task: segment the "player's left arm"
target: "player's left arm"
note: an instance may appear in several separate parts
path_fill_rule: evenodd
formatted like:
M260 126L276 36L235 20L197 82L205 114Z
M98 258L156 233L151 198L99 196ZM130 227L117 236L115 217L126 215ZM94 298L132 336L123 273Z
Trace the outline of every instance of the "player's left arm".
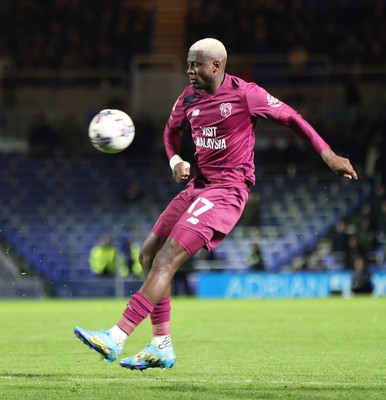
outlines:
M321 156L323 160L330 168L335 173L348 179L358 179L358 175L351 164L349 159L336 155L330 147L309 123L296 111L291 107L272 96L262 88L257 86L251 87L247 94L247 100L252 115L258 115L277 123L288 127L298 134L302 139L310 144Z
M279 122L295 131L302 139L310 143L313 147L321 156L323 160L330 168L336 174L348 179L358 179L358 176L351 163L348 158L342 157L337 155L316 131L302 116L289 106L283 103L283 115Z
M330 169L338 175L342 176L348 179L353 179L357 180L358 176L351 163L349 159L336 155L331 149L327 148L328 149L323 150L320 154L325 163L330 167Z

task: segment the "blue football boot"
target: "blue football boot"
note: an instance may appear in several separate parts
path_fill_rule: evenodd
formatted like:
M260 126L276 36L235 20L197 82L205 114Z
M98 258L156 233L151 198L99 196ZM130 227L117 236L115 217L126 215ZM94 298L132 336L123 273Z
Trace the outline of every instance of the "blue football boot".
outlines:
M148 344L147 347L135 355L131 357L122 359L120 362L120 366L133 370L144 370L150 368L171 368L175 364L176 358L173 348L174 347L170 347L162 350L151 344Z
M89 331L79 327L75 327L74 332L77 337L85 344L89 346L90 348L95 350L102 355L103 358L110 363L114 361L118 357L122 351L122 348L118 346L112 337L110 332L102 330L100 331Z

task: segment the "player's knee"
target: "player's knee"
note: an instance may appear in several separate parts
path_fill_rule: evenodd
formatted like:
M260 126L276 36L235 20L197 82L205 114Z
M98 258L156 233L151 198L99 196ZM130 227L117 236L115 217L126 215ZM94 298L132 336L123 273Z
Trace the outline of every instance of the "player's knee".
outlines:
M150 270L151 269L154 257L154 255L150 253L143 249L140 252L139 257L139 261L142 267L145 274L147 274Z
M159 263L153 263L152 272L152 273L155 272L157 276L160 281L166 281L170 283L175 273L175 269L171 268L170 265Z
M156 257L154 258L152 266L152 270L156 270L158 274L162 274L171 277L174 275L175 271L178 267L175 264L175 260L174 260L166 255L161 253L162 254L158 253Z

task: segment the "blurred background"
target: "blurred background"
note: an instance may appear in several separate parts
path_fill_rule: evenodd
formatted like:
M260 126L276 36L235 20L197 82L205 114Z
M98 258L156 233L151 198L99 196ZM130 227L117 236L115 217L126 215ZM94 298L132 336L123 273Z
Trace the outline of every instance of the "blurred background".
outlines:
M111 0L107 2L84 0L0 0L0 297L124 296L138 287L142 279L138 261L138 250L162 210L181 187L173 183L162 143L162 132L172 106L186 82L186 52L193 42L204 37L214 37L224 42L229 54L228 72L257 83L299 111L340 155L349 157L361 177L357 182L349 182L333 175L315 152L288 129L263 121L257 122L255 156L257 182L243 217L231 235L212 253L201 252L178 275L173 285L175 294L196 295L201 276L211 273L343 273L351 291L374 291L374 277L386 271L386 0L140 0ZM92 117L103 108L120 108L132 117L136 126L136 137L130 148L120 154L106 155L98 152L89 143L87 129ZM192 144L187 133L183 157L192 162Z

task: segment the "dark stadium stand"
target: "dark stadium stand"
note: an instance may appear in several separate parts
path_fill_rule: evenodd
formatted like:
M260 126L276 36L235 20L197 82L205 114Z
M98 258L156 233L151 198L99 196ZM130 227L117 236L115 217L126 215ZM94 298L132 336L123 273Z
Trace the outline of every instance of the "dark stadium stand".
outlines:
M25 260L35 273L50 281L67 279L72 280L92 277L88 263L90 249L104 232L110 233L117 248L127 238L141 244L161 211L168 201L180 188L172 182L169 175L154 177L154 172L150 167L127 166L122 158L99 154L77 160L58 158L39 158L18 154L3 154L0 160L0 191L4 201L0 209L1 235L9 244L10 248ZM321 181L315 177L286 179L274 176L269 178L259 179L254 189L257 195L262 213L261 228L258 235L240 235L237 230L221 244L216 251L217 261L211 264L202 260L196 260L197 268L220 267L225 270L238 270L247 268L247 257L253 243L258 239L261 243L267 271L279 271L290 265L293 259L315 249L319 239L325 236L338 219L349 214L366 200L370 193L370 186L362 182L350 182L337 179L332 181ZM152 188L137 202L126 202L123 193L127 185L134 180L139 181L147 188Z

